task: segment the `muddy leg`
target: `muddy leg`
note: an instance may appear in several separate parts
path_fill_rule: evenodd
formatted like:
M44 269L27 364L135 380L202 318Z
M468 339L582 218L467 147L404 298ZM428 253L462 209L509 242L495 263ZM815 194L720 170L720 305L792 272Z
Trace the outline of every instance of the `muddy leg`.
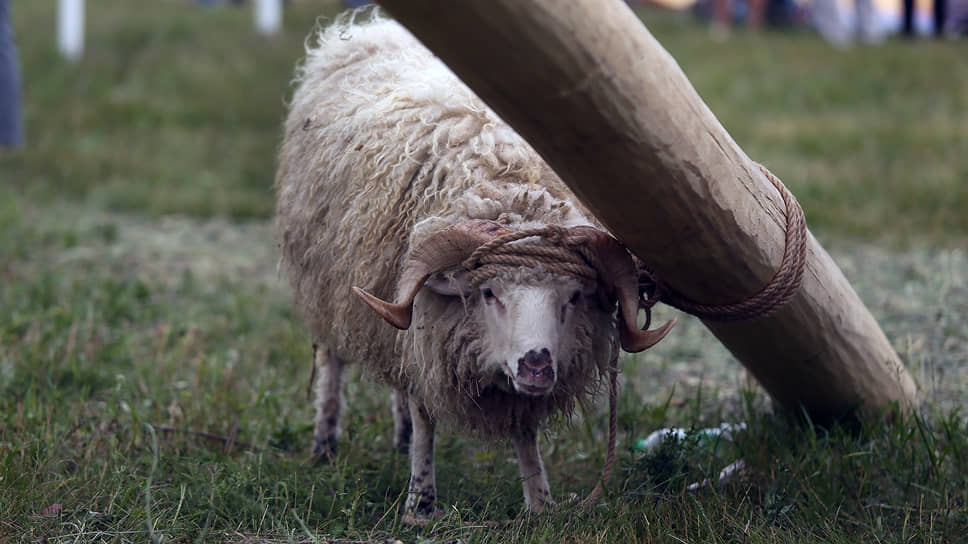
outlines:
M340 424L340 416L345 403L341 389L344 363L331 350L321 345L315 351L315 364L319 375L315 384L315 399L316 415L313 454L318 455L331 456L335 453L338 439L341 433Z
M537 433L535 429L524 431L519 435L513 437L513 442L517 452L519 464L519 473L522 479L525 503L528 509L533 512L540 512L555 504L551 496L549 486L537 442Z
M435 424L424 409L411 399L409 405L413 428L412 442L410 451L411 471L411 476L405 508L404 522L412 524L420 524L432 518L436 510L436 493L434 459L434 430Z

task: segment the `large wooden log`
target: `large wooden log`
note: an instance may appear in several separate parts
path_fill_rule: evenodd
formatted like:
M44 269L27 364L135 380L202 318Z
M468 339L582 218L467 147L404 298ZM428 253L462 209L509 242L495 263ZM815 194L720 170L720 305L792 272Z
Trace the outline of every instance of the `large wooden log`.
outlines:
M526 138L607 227L675 289L695 301L713 304L735 302L759 291L772 278L783 255L785 215L781 196L714 117L675 62L625 4L618 0L382 0L382 4L457 73L468 85ZM817 421L827 421L851 414L871 415L895 404L908 411L917 405L915 385L881 330L826 251L809 235L807 261L802 287L789 303L772 316L752 322L706 324L783 407L805 410Z

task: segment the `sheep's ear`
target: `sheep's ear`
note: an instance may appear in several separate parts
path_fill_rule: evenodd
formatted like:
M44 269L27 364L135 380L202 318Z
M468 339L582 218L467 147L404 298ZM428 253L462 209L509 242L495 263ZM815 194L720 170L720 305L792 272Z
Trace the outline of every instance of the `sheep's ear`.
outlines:
M466 297L470 292L470 287L467 281L465 271L461 270L453 270L455 271L443 272L432 275L423 285L434 292L446 296L457 296Z

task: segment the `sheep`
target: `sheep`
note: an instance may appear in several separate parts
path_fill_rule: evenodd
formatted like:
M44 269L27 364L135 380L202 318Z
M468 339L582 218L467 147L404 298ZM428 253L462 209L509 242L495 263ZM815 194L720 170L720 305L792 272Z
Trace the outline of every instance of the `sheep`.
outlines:
M537 443L537 430L552 416L566 416L598 391L620 344L627 351L643 351L663 338L675 321L653 330L636 328L639 297L635 267L628 251L609 235L535 151L402 26L376 13L366 22L349 15L318 31L297 71L275 178L277 222L282 258L296 305L317 345L313 363L321 370L316 385L314 455L332 455L340 434L342 372L347 362L361 363L365 375L393 387L394 446L410 453L411 477L404 509L407 521L418 523L437 513L433 452L437 423L488 440L510 440L516 448L526 508L536 512L554 504ZM486 264L499 251L553 251L570 259L572 270L553 261L528 264Z

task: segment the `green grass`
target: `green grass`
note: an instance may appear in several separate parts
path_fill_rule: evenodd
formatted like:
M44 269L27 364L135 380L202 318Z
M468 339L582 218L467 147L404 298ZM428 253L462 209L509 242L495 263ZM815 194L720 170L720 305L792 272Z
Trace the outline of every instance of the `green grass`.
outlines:
M106 0L89 2L87 40L83 62L71 67L58 58L53 37L55 2L31 2L13 7L24 69L26 116L29 144L25 153L1 163L6 177L39 198L67 196L98 202L110 208L155 213L217 214L238 217L267 217L272 211L271 178L284 104L295 61L302 56L303 43L317 16L336 13L334 6L296 5L287 12L285 33L269 40L252 32L251 9L200 9L188 2L135 2L124 8Z
M623 363L618 466L600 506L585 510L567 499L591 491L604 458L605 408L600 404L541 437L558 510L543 516L524 516L513 454L506 444L487 445L443 431L438 435L438 479L447 518L422 530L402 525L399 507L408 476L407 459L392 452L386 390L358 380L348 385L347 434L333 463L314 464L309 457L312 409L306 398L311 347L275 268L277 256L268 219L273 206L271 182L291 70L317 15L334 13L326 3L290 2L284 34L268 41L252 34L250 10L196 8L189 3L88 1L87 55L74 67L58 59L52 41L54 2L14 2L13 13L25 74L28 147L0 155L0 542L229 542L328 539L419 542L965 542L968 526L968 258L965 253L968 225L968 67L961 42L889 43L880 48L831 49L810 33L735 33L726 44L712 42L705 29L682 16L648 11L643 16L741 146L783 178L922 386L925 410L916 418L850 429L814 427L786 414L772 414L769 402L700 323L688 318L657 348ZM698 428L740 419L750 426L735 443L711 449L692 438L648 454L629 446L660 427ZM749 470L728 484L687 489L741 457Z

